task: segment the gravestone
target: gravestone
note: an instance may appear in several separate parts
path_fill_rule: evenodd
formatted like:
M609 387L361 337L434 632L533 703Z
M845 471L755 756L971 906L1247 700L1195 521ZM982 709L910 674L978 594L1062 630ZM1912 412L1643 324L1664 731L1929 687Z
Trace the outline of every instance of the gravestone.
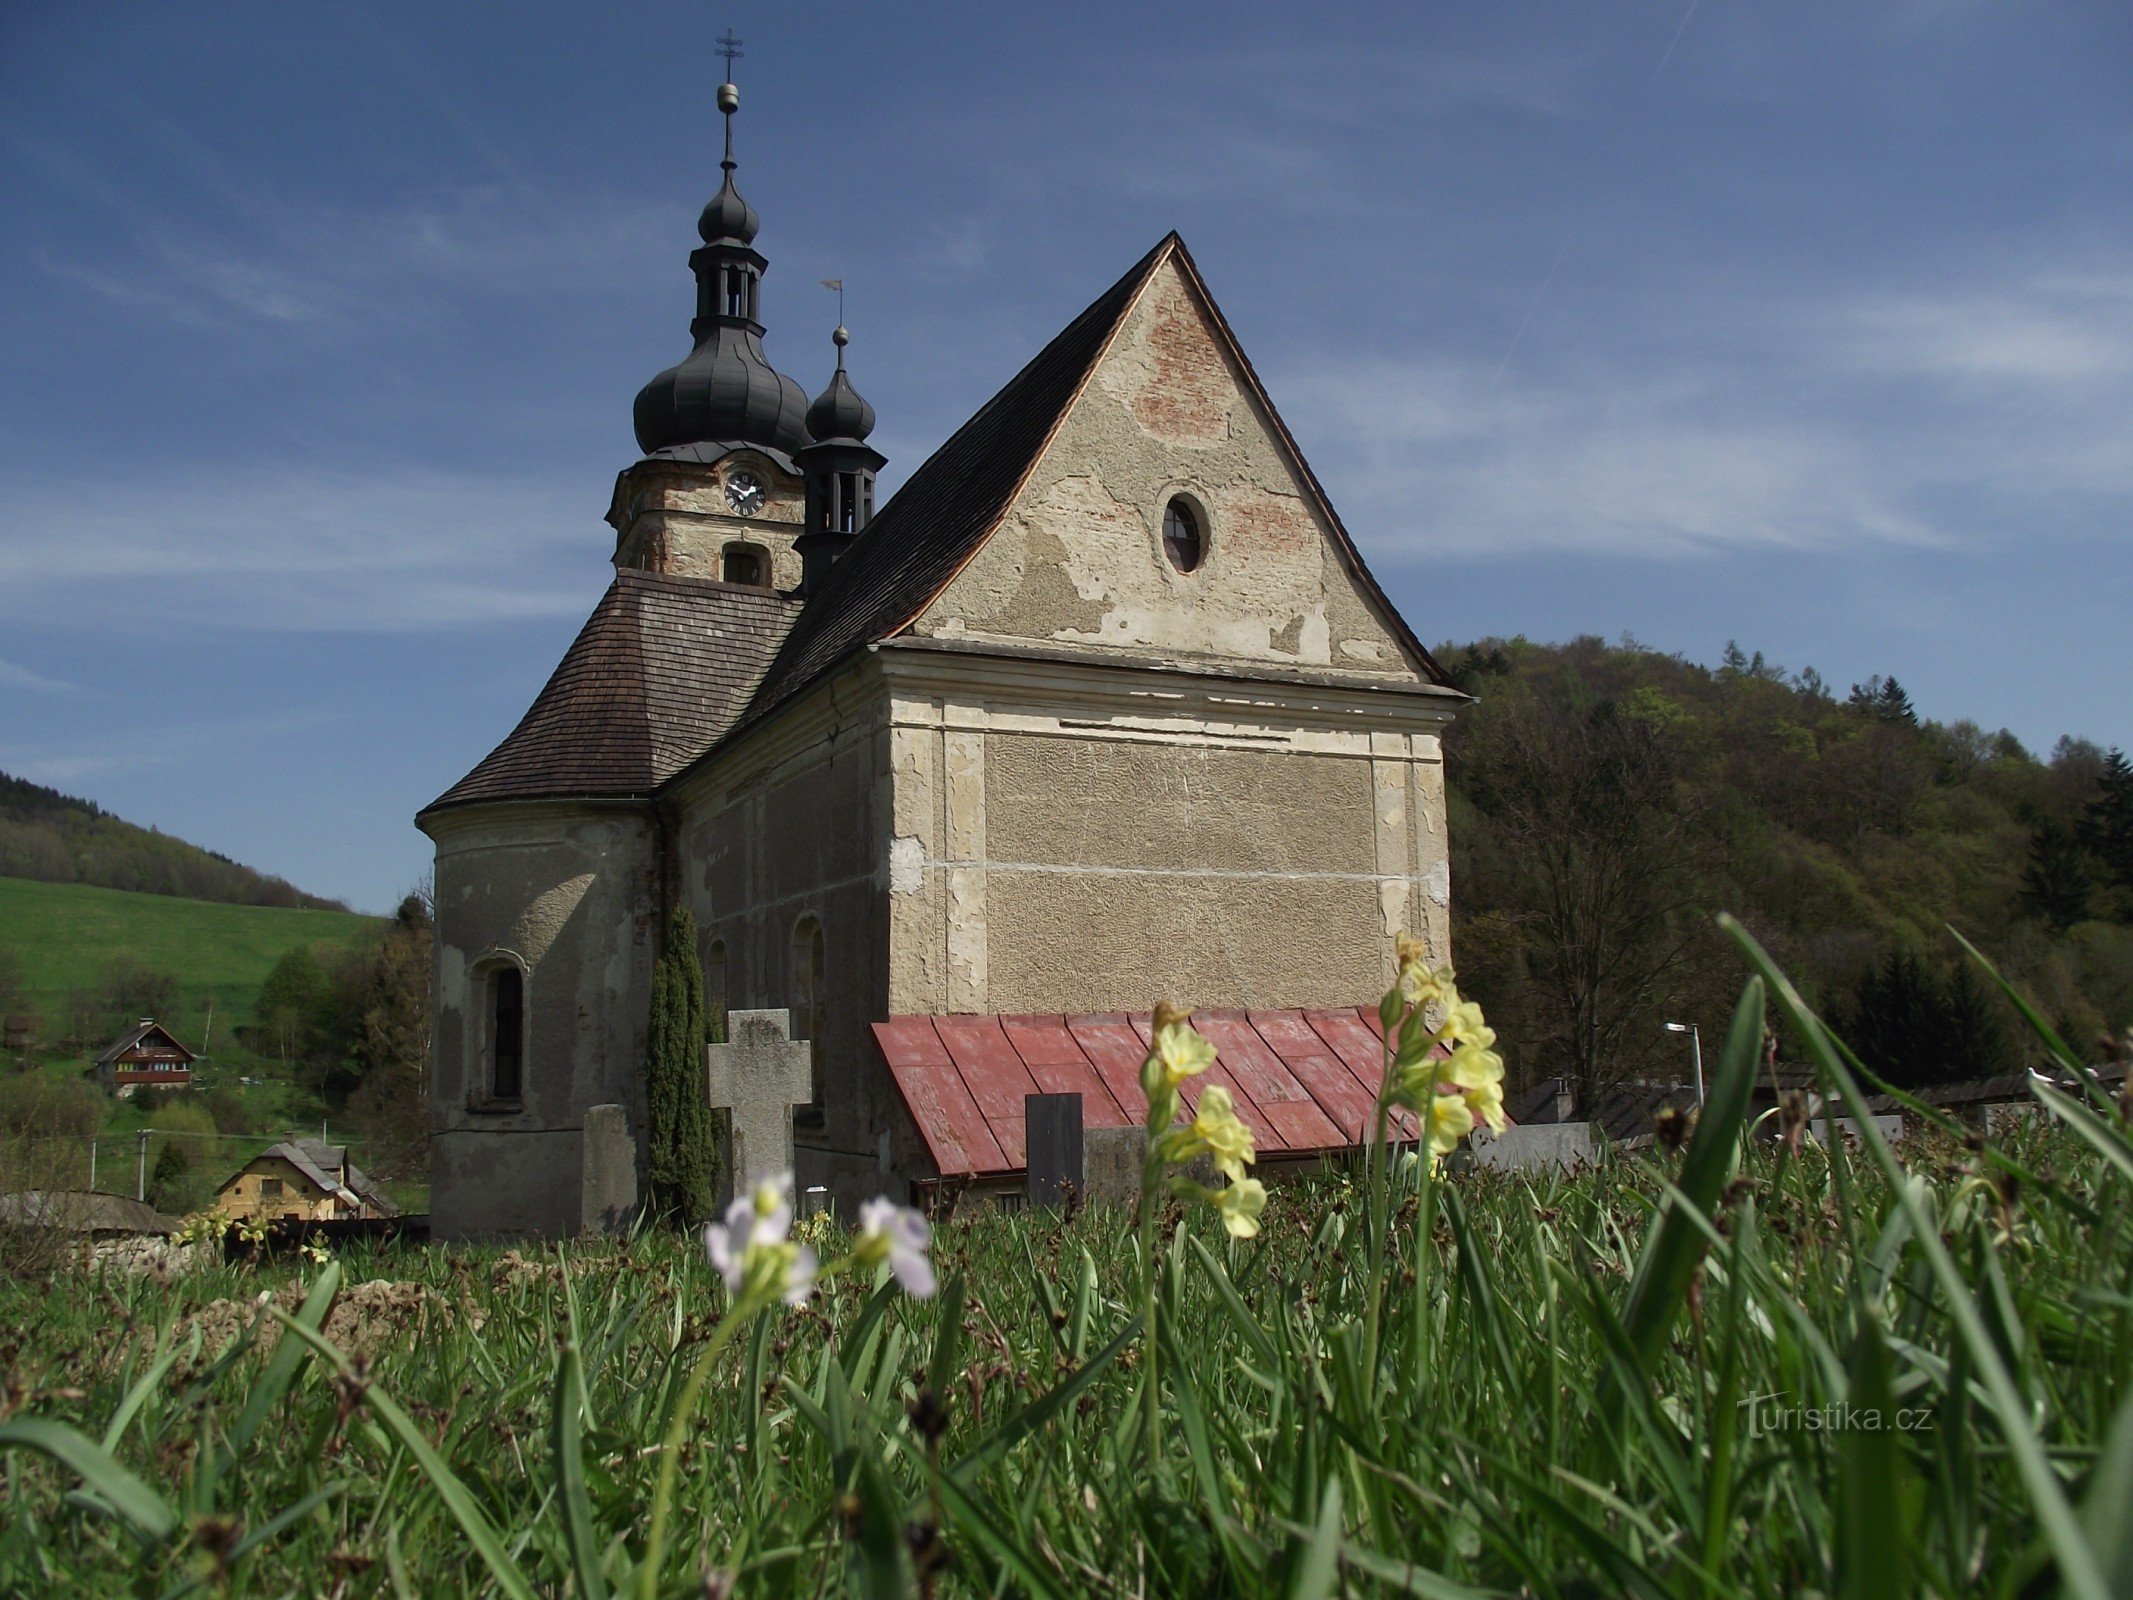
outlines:
M792 1110L811 1099L811 1044L790 1039L790 1012L779 1010L730 1010L727 1015L728 1042L708 1046L707 1083L709 1106L729 1111L729 1141L722 1160L722 1203L759 1180L793 1171Z
M580 1228L609 1236L626 1232L635 1216L638 1201L635 1142L630 1133L624 1107L606 1103L588 1108L581 1137L581 1181Z
M1483 1169L1506 1171L1531 1171L1554 1167L1570 1168L1593 1163L1598 1150L1590 1122L1551 1122L1513 1125L1496 1134L1477 1128L1470 1143L1473 1163Z
M1026 1189L1029 1206L1057 1208L1065 1206L1069 1192L1079 1198L1086 1192L1082 1095L1075 1093L1025 1095Z

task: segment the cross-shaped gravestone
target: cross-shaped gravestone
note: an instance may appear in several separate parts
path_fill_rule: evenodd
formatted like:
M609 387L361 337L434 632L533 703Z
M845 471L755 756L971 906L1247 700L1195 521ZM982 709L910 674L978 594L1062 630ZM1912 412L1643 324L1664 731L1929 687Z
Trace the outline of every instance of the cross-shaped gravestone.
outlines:
M729 1194L744 1193L756 1181L793 1170L792 1108L811 1101L811 1048L808 1042L791 1040L788 1010L733 1010L727 1013L728 1042L708 1046L708 1102L711 1108L729 1110L730 1144L723 1166L723 1182Z

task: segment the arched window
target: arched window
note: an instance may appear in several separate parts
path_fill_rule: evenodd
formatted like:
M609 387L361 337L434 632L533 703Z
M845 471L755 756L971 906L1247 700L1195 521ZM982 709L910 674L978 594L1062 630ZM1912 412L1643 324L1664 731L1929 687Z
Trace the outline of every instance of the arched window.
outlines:
M766 587L768 583L768 565L765 553L758 547L741 544L728 544L722 552L722 579L728 583L758 587Z
M706 1019L711 1038L716 1042L726 1040L726 1017L729 1005L728 948L724 940L713 940L707 955L705 977Z
M1198 516L1190 504L1181 498L1173 498L1167 505L1164 516L1163 543L1165 551L1174 567L1182 573L1191 573L1201 563L1205 552L1205 540Z
M487 978L487 1016L486 1061L488 1098L497 1101L517 1101L522 1097L524 1046L524 977L519 967L507 963L491 968Z
M809 1102L795 1111L796 1123L819 1128L824 1122L822 1062L826 1003L826 942L820 920L812 914L802 917L793 930L791 960L792 1024L798 1036L806 1038L811 1049Z

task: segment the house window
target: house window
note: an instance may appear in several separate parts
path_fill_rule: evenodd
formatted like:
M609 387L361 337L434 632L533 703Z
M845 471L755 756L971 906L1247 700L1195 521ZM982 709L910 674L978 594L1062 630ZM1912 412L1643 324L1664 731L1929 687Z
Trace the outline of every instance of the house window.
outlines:
M763 552L757 547L735 544L724 547L722 563L722 578L727 583L757 587L768 586L767 563Z
M283 1192L283 1180L276 1178L261 1178L259 1185L259 1196L263 1199L279 1198Z
M808 1104L795 1110L795 1122L801 1125L820 1128L824 1122L822 1074L826 1001L826 941L819 918L808 914L795 927L792 946L792 1022L810 1045L810 1084Z
M1172 498L1165 510L1163 532L1164 549L1173 566L1182 573L1189 573L1195 570L1204 557L1205 541L1198 517L1191 506L1181 498Z
M488 982L489 1006L489 1094L493 1100L516 1101L522 1094L524 997L522 972L515 966L504 965L491 971Z

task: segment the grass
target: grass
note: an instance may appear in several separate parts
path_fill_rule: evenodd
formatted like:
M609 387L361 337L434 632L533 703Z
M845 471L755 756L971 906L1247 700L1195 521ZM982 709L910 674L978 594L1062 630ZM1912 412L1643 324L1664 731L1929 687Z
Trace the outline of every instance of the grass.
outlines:
M113 959L126 955L179 978L182 1040L197 1049L208 999L214 999L219 1034L227 1021L249 1020L265 976L287 950L320 942L351 943L378 925L378 919L342 912L223 904L93 887L0 877L0 942L19 958L29 999L51 1024L63 1025L67 996L75 989L97 987Z
M658 1235L538 1253L420 1250L297 1267L214 1266L167 1283L72 1276L0 1286L8 1417L0 1422L0 1591L25 1592L659 1595L751 1594L1426 1595L1852 1596L2124 1594L2133 1575L2133 1252L2124 1229L2133 1150L2116 1106L2060 1104L1989 1149L1937 1131L1858 1150L1740 1139L1764 1018L1762 983L1751 985L1712 1083L1712 1108L1684 1150L1539 1178L1390 1167L1374 1192L1362 1166L1276 1191L1257 1239L1229 1240L1194 1206L1158 1218L1153 1346L1130 1213L980 1215L937 1231L941 1293L919 1302L855 1272L800 1308L723 1321L725 1292L693 1241ZM679 1420L668 1560L645 1559L663 1434ZM1859 1092L1842 1048L1810 1029L1835 1097ZM675 1403L707 1351L700 1409ZM1163 1374L1147 1429L1150 1364Z

